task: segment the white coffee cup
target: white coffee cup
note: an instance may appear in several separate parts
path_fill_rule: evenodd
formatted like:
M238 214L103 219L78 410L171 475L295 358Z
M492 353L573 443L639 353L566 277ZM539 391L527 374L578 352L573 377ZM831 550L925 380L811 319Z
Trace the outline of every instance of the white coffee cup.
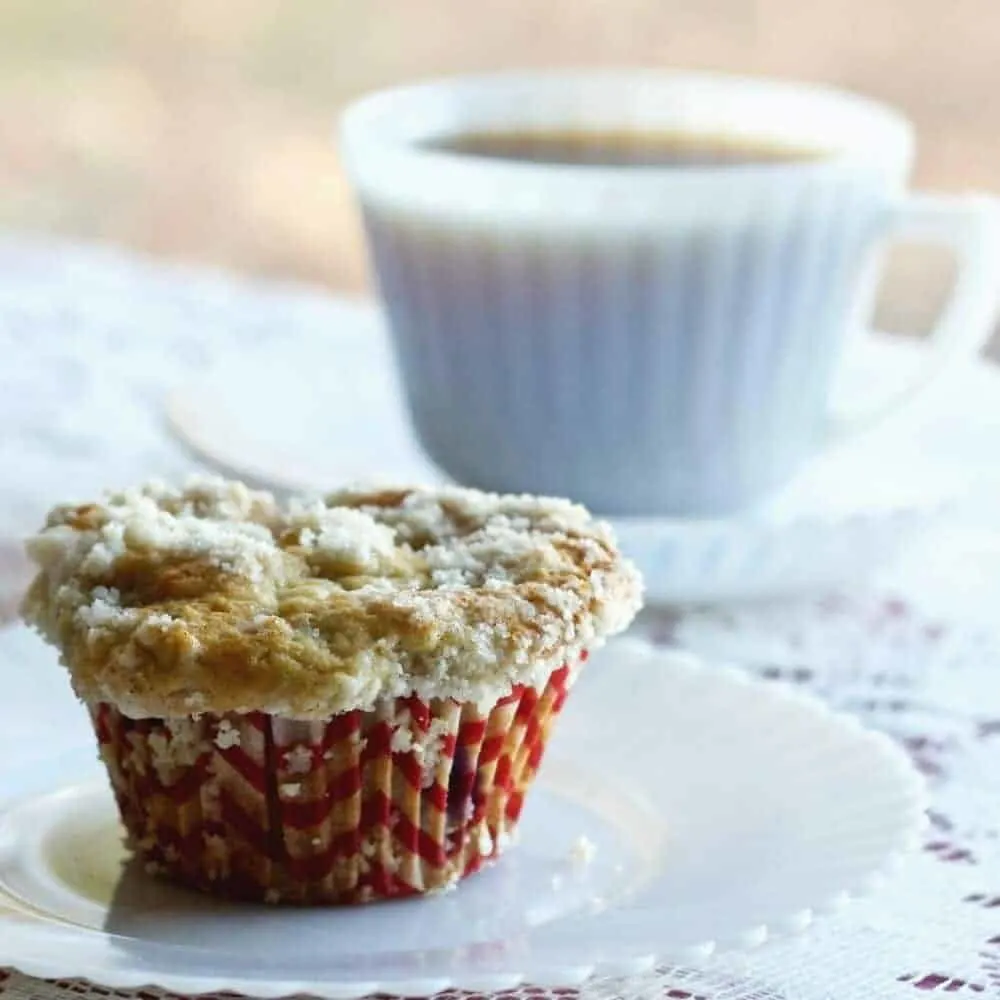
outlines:
M415 428L430 457L455 479L480 488L569 495L603 514L715 516L748 506L783 484L819 449L898 406L985 342L996 316L1000 260L1000 215L992 198L906 193L913 151L912 127L898 112L858 96L810 85L712 75L619 71L499 74L420 84L363 97L344 116L341 144L363 208L369 244ZM918 382L845 427L830 417L831 384L846 342L864 328L871 311L882 252L893 239L943 242L957 257L957 281L932 334L933 357ZM676 167L552 163L476 155L447 148L453 137L491 132L548 134L570 131L723 136L737 143L807 151L811 155L772 162Z

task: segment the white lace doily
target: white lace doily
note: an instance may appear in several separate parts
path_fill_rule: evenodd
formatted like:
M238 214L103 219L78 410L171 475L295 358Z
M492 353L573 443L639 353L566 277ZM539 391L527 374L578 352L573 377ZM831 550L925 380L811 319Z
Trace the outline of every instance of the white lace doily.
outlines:
M925 995L1000 995L1000 619L991 605L1000 601L999 536L956 532L931 540L873 589L801 601L647 614L639 626L658 641L734 660L775 681L803 685L900 740L932 783L933 811L924 850L907 861L883 891L825 920L802 936L715 961L700 969L661 969L638 981L595 981L579 991L522 988L507 995L512 999L654 997L658 1000L888 1000ZM211 273L147 264L113 251L8 241L0 244L0 467L8 471L0 488L0 541L34 527L40 510L49 503L148 475L176 476L194 466L165 433L158 405L165 388L191 370L239 349L244 338L316 336L335 318L323 295L296 287L263 287ZM0 969L1 1000L70 997L158 1000L167 995L153 988L132 994L77 982L43 982Z

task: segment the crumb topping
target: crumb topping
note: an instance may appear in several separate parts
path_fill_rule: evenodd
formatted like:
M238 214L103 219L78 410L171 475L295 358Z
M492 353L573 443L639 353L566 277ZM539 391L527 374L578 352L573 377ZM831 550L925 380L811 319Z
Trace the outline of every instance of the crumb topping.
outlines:
M519 684L541 685L555 668L627 626L641 603L638 573L618 552L609 528L569 501L451 489L344 490L322 498L298 499L281 504L272 496L220 478L200 478L179 489L156 481L88 504L57 506L27 548L39 571L24 603L24 617L60 650L79 695L87 701L110 701L133 717L260 711L296 718L321 718L398 696L446 697L489 704Z
M214 740L215 745L220 749L225 750L240 746L241 742L241 738L239 730L227 719L223 719L219 723Z
M570 848L568 857L571 865L575 868L579 869L588 866L595 856L597 852L597 847L595 843L584 835L580 835L574 841Z

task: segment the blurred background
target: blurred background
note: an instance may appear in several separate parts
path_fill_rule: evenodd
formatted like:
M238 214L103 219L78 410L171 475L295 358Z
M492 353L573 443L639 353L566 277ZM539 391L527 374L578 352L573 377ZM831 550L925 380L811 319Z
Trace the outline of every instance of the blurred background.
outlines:
M367 282L359 230L330 136L344 103L370 89L420 76L515 66L638 64L716 69L814 79L853 88L898 105L916 121L920 144L915 180L919 186L956 190L997 185L1000 162L1000 27L994 0L540 0L516 3L505 0L182 0L0 0L0 227L115 242L151 253L357 291ZM895 255L879 321L893 329L925 327L944 289L948 272L938 256L912 251Z

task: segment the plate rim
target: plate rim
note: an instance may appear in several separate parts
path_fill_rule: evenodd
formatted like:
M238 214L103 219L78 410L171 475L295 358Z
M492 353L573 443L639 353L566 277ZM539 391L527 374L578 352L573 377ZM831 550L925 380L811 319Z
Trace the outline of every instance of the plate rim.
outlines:
M648 602L690 604L709 600L760 599L820 588L876 572L922 530L934 528L959 508L965 490L945 477L933 488L830 508L815 506L750 511L727 517L695 519L661 516L624 516L607 518L627 551L644 571ZM163 401L163 425L176 446L197 465L280 495L322 492L321 479L300 463L291 465L263 442L253 450L253 436L246 439L247 448L219 446L223 435L204 433L200 402L223 370L221 365L169 389ZM375 300L334 298L344 322L332 324L330 344L340 341L353 350L374 332L381 338L381 351L390 343ZM871 329L863 340L876 356L890 352L912 362L926 352L919 340ZM990 378L1000 385L1000 367L978 358L960 364L948 378L949 385L962 378ZM925 405L922 397L905 412L888 416L881 426L889 426ZM428 478L440 483L451 481L427 459ZM218 426L227 427L236 419L236 413L224 405ZM810 548L814 556L805 563L795 561L792 549ZM928 392L928 399L948 387L937 386ZM851 449L849 440L830 451ZM375 485L378 476L366 477Z
M729 953L755 947L767 940L787 936L806 929L816 918L840 909L849 901L864 898L879 888L907 855L915 850L927 826L928 784L899 745L886 734L865 727L858 718L833 709L814 695L779 682L763 680L740 668L630 636L610 643L606 654L636 657L649 667L654 660L690 677L753 691L755 697L811 716L841 738L868 741L886 780L898 783L901 804L892 825L891 845L878 865L861 875L854 882L794 913L728 933L726 941L703 940L681 948L672 945L657 951L623 949L618 957L572 962L564 955L529 954L516 963L517 968L455 968L447 975L402 976L398 974L362 980L340 974L324 979L267 979L172 972L168 969L122 969L106 956L86 956L83 961L57 947L44 960L20 959L6 934L0 935L0 966L7 965L27 975L42 978L84 978L115 988L152 986L188 995L234 990L249 997L276 998L303 992L330 1000L345 1000L377 992L398 995L424 996L447 989L488 991L514 988L521 985L576 986L594 976L639 974L663 962L703 961L716 951ZM55 922L20 918L0 910L0 927L21 931L21 940L55 938L67 934L67 928ZM84 933L91 939L108 940L108 936L88 928ZM0 628L0 657L4 636L18 628Z

